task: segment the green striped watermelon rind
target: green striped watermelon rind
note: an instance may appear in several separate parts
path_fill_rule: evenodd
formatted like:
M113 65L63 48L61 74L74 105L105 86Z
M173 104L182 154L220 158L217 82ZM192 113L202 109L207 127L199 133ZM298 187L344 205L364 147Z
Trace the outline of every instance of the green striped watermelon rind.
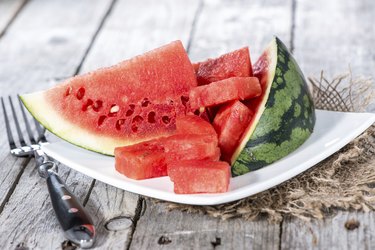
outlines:
M315 111L313 101L304 76L296 61L283 43L276 36L271 42L265 51L266 56L271 61L268 65L267 80L267 88L264 98L251 126L247 130L243 139L232 158L232 176L238 176L262 168L284 157L294 151L306 141L312 133L315 123Z

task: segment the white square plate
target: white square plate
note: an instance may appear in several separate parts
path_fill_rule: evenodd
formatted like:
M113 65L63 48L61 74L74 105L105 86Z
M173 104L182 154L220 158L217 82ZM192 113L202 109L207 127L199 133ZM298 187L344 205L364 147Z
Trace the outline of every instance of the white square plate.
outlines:
M173 192L173 184L168 177L163 177L137 181L128 178L116 172L114 165L114 157L106 156L83 149L68 143L64 141L53 143L43 146L45 153L62 163L86 175L121 189L142 195L179 203L198 205L212 205L226 203L250 196L275 186L303 172L334 153L340 149L364 131L375 122L375 114L369 113L348 113L316 110L316 123L313 134L304 144L295 151L282 159L268 166L253 172L237 177L231 179L229 191L225 193L215 194L178 195Z

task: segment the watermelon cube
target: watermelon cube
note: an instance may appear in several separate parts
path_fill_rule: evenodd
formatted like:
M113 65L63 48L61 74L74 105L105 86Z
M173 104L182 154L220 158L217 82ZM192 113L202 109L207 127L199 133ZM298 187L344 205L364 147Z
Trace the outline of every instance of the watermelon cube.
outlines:
M223 55L217 58L213 59L209 59L203 62L193 64L197 77L198 85L204 85L209 83L218 81L232 77L248 77L253 75L251 62L250 55L248 47L245 47Z
M253 98L261 95L262 91L258 78L254 77L233 77L227 79L211 83L207 85L201 86L196 87L191 90L189 94L189 99L191 108L195 109L203 107L209 107L224 103L229 101L236 100L243 100Z
M220 154L220 149L218 148L217 139L212 139L211 135L198 135L180 134L175 135L159 139L153 142L157 145L161 145L164 149L166 156L167 162L177 160L200 159L206 159L219 160Z
M154 145L150 145L142 150L134 149L130 147L119 147L115 149L115 167L118 172L128 177L129 178L138 180L164 176L168 175L167 174L167 167L165 159L165 154L163 149Z
M228 190L231 174L231 167L227 162L204 160L188 160L186 161L175 161L168 164L168 175L174 183L174 192L177 194L210 193L220 193L225 192Z
M239 101L234 101L220 108L215 117L213 123L215 129L219 136L219 145L222 154L221 159L231 163L231 158L236 148L243 133L248 126L252 118L253 114L251 110L245 105Z
M217 142L217 134L214 128L209 122L202 118L195 115L189 115L182 117L178 117L176 120L176 134L188 134L207 135L205 136L209 135L213 138L211 139Z

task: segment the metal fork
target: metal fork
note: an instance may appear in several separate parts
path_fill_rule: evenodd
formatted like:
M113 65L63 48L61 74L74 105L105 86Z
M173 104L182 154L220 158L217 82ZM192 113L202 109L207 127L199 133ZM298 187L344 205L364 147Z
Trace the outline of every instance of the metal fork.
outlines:
M70 192L64 183L57 174L57 167L55 162L49 159L49 157L43 153L41 146L48 143L44 134L44 130L37 121L33 118L38 136L37 140L35 140L33 133L20 98L17 98L19 103L27 134L30 143L26 142L22 132L21 127L11 97L9 96L9 102L14 123L19 139L19 143L15 142L10 124L11 116L8 116L5 106L3 97L1 97L1 101L9 144L11 150L11 154L18 157L28 157L33 156L35 157L39 175L46 180L51 200L55 213L67 239L78 245L82 248L88 248L93 246L95 238L95 229L92 220L84 208L72 192Z

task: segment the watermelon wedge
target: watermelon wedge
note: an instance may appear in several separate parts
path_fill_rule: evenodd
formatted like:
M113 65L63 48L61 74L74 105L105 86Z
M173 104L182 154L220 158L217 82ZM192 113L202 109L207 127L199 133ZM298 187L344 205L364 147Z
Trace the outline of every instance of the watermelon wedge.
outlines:
M84 148L109 155L114 155L114 147L134 144L139 142L173 134L176 128L175 121L177 116L184 115L189 111L186 102L188 91L197 85L194 69L181 42L176 41L144 54L122 62L114 66L97 70L93 72L71 78L48 90L29 94L22 95L21 98L26 107L34 117L50 131L65 140Z
M189 99L191 108L195 109L205 107L217 106L217 105L234 100L243 100L256 97L260 95L262 91L258 78L254 77L234 77L226 79L220 81L209 83L211 84L196 87L191 90L189 94Z
M230 162L232 156L234 151L238 145L242 135L250 122L253 115L252 111L246 106L241 102L237 100L221 107L214 118L213 125L219 137L219 146L222 154L221 159L225 161Z
M232 77L248 77L253 76L251 61L248 47L242 48L220 56L219 58L209 59L203 62L195 63L194 68L197 76L198 84L203 85L222 80Z
M250 171L256 170L272 163L291 153L306 141L313 131L315 120L315 114L314 105L305 79L297 63L284 44L275 36L254 66L254 75L259 78L262 88L262 95L252 100L247 103L248 107L254 112L254 117L247 127L231 159L232 167L232 174L235 176L244 174Z

